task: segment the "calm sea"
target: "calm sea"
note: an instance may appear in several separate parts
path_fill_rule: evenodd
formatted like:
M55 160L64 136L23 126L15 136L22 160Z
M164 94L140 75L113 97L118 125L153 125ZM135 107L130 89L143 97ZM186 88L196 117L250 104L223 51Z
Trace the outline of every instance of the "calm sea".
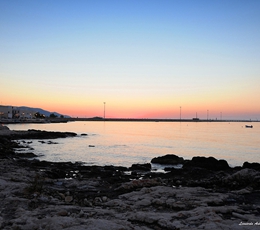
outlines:
M130 166L134 163L146 163L150 162L152 158L167 154L175 154L189 160L194 156L212 156L218 159L226 159L231 167L241 165L246 161L251 162L259 162L260 150L260 123L254 122L248 124L255 126L252 128L244 128L247 123L235 122L168 122L98 122L90 121L88 122L51 123L49 124L13 124L7 126L13 130L22 130L35 129L53 131L67 131L76 132L78 136L70 138L51 140L57 144L40 143L39 140L33 140L30 146L34 148L34 153L39 155L39 159L58 162L61 161L80 161L90 165L111 165ZM81 136L82 132L88 134L87 136Z

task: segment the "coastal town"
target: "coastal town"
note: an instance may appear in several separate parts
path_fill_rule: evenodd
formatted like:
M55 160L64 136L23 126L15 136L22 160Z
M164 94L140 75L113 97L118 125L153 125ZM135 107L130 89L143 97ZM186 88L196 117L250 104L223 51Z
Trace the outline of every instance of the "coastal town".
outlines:
M35 115L35 113L30 110L22 109L16 108L18 107L8 106L0 106L0 118L1 120L10 119L19 119L23 120L36 118Z
M33 108L22 106L23 107L13 106L8 106L0 105L0 122L3 123L18 123L22 122L41 123L50 121L50 119L57 118L63 119L65 117L64 116L54 112L50 112L39 108Z
M6 106L0 105L0 118L1 120L8 119L33 119L37 117L37 111L33 111L32 109L25 109L18 107L10 106ZM41 116L45 117L44 115Z

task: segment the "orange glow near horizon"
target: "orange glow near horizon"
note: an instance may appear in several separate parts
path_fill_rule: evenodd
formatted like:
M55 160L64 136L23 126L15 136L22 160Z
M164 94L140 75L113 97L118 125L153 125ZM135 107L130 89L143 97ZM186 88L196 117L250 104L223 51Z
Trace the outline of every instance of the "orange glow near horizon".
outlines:
M151 92L141 91L120 93L111 91L101 94L97 92L87 92L86 96L81 91L70 91L66 94L62 91L58 90L54 92L50 90L38 89L33 89L29 92L16 86L11 93L5 88L2 89L1 94L9 96L2 97L7 101L2 101L2 105L25 106L39 108L52 112L56 112L73 117L91 117L98 116L103 117L104 113L104 100L106 103L106 118L167 118L180 119L180 105L182 108L182 118L190 119L196 116L202 119L206 119L208 110L210 119L218 119L222 116L223 119L230 119L238 117L245 118L259 119L260 113L260 109L258 105L258 97L254 96L259 94L256 83L246 90L242 90L243 88L242 84L233 85L232 91L229 87L214 88L209 91L189 91L177 94L175 91L159 91L163 93L161 95L155 91Z
M106 101L106 118L157 118L180 119L180 105L181 107L181 113L183 119L187 118L188 119L195 117L197 112L198 118L207 119L207 110L210 119L219 119L222 112L222 119L230 119L241 116L252 116L252 119L259 117L259 110L255 107L244 102L243 104L238 99L237 103L232 103L228 101L222 101L212 104L206 104L181 103L177 104L176 102L171 104L170 103L149 105L138 105L138 103L126 104L127 105L119 104L117 105ZM90 103L86 105L78 103L54 103L52 104L43 102L39 103L38 102L26 103L23 102L19 103L12 102L7 105L20 106L25 106L44 109L52 112L56 112L73 117L79 117L86 118L98 116L103 117L104 113L104 106L103 101L95 104Z
M114 104L106 101L106 105L105 109L107 118L168 118L179 119L180 115L180 106L182 107L181 112L183 119L187 118L188 119L197 116L202 119L206 119L208 114L210 119L220 119L220 115L224 119L230 119L233 117L238 117L241 115L251 114L255 116L259 115L257 109L253 107L246 104L242 104L238 101L237 105L228 101L224 102L222 101L217 103L211 104L203 104L183 103L179 105L175 104L166 103L162 105L160 103L152 105L150 104L140 104L132 102L132 104ZM103 117L104 111L104 105L102 101L96 105L91 105L87 106L77 105L65 106L53 107L48 107L50 110L58 112L74 117L91 117L98 116Z
M225 96L217 98L213 97L205 98L196 98L194 97L190 99L186 97L179 100L163 100L151 99L146 101L141 99L139 101L134 98L133 100L122 100L117 99L111 102L111 98L106 103L106 118L168 118L179 119L180 115L180 105L182 108L182 118L192 118L196 116L196 112L199 118L203 119L207 119L207 111L209 111L209 119L220 119L220 112L222 115L223 119L248 115L252 114L252 118L254 119L258 116L259 118L259 107L253 106L257 104L257 98L244 97L245 96L235 97L230 96L225 98ZM98 100L88 100L84 101L77 98L43 98L37 97L31 101L28 97L21 97L19 100L14 97L9 100L8 105L19 106L25 106L44 109L52 112L56 112L73 117L91 117L98 116L103 117L104 111L104 106L103 101L98 98Z

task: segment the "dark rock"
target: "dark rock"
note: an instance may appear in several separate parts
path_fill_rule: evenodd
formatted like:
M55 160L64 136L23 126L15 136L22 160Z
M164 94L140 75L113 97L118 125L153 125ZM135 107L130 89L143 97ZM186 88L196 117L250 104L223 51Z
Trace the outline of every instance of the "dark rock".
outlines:
M93 145L89 145L89 147L96 147Z
M260 187L260 175L259 171L253 169L245 168L243 169L233 173L231 173L226 176L222 179L224 185L230 188L235 189L240 189L248 187L250 187L254 189L259 189Z
M15 154L14 148L18 148L20 145L18 143L14 142L9 138L5 137L1 136L3 137L0 136L0 158L8 158L13 155Z
M172 165L178 164L182 164L184 163L184 159L181 157L179 157L173 154L169 154L167 155L153 158L151 161L151 163L165 164L169 165L167 164L174 164Z
M59 144L56 142L50 141L49 140L47 144Z
M236 166L232 168L236 171L240 171L238 170L244 169L240 166Z
M213 157L193 157L191 161L186 162L183 166L184 170L185 168L194 167L203 168L205 169L217 171L222 170L226 170L230 168L227 162L228 161L222 160L218 160Z
M37 155L31 152L24 152L26 153L23 153L15 154L20 157L31 158L37 157Z
M138 171L150 171L151 169L151 164L149 163L145 163L147 164L132 164L132 165L129 169L129 170Z
M170 172L175 171L175 168L171 167L165 167L164 170L166 172Z
M217 161L219 162L218 163L216 167L216 170L226 170L230 168L230 167L227 162L226 160L221 159Z
M89 134L82 133L81 136L87 136Z
M260 171L260 164L255 162L251 163L247 162L244 162L242 167L245 168L254 169Z
M136 171L132 171L131 174L131 176L137 176L138 175Z
M0 126L0 130L10 130L7 126L1 125Z
M45 131L30 129L27 131L13 131L12 135L11 133L11 138L14 139L51 139L60 138L73 137L77 135L76 133L70 132L61 132Z

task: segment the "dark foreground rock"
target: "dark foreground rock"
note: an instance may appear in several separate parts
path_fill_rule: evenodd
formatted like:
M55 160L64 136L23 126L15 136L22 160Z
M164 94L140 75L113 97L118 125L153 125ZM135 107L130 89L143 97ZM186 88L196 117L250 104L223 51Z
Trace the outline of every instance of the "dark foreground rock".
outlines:
M221 170L226 170L230 168L227 162L228 161L222 160L218 160L213 157L193 157L192 160L185 162L185 165L184 163L183 168L195 167L202 168L210 170L218 171Z
M129 170L134 171L150 171L151 169L151 164L149 163L145 163L147 164L133 164L129 169Z
M169 154L167 155L153 158L151 161L151 163L163 164L166 165L171 164L173 165L182 164L184 163L184 159L182 157L178 157L178 156L171 154Z
M256 169L240 167L217 170L213 170L203 167L188 167L180 169L173 169L167 173L155 173L139 170L146 165L134 165L132 169L137 169L135 174L129 173L130 168L115 166L87 166L81 163L62 162L58 163L17 158L13 150L17 144L8 138L0 136L0 196L0 229L17 229L21 230L42 229L58 230L63 229L71 230L84 229L146 230L155 229L185 229L257 229L260 215L260 171ZM254 226L244 225L252 222Z
M256 170L260 170L260 164L255 162L251 163L247 162L244 162L242 167L244 168L255 169Z
M73 137L77 135L76 133L70 132L63 132L47 131L30 129L26 131L17 131L9 130L9 128L5 126L0 126L0 137L3 137L8 138L13 140L22 139L51 139L60 138Z
M60 138L73 137L77 135L76 133L70 132L60 132L48 131L44 131L31 129L27 131L15 131L15 132L11 134L11 138L14 139L51 139Z

